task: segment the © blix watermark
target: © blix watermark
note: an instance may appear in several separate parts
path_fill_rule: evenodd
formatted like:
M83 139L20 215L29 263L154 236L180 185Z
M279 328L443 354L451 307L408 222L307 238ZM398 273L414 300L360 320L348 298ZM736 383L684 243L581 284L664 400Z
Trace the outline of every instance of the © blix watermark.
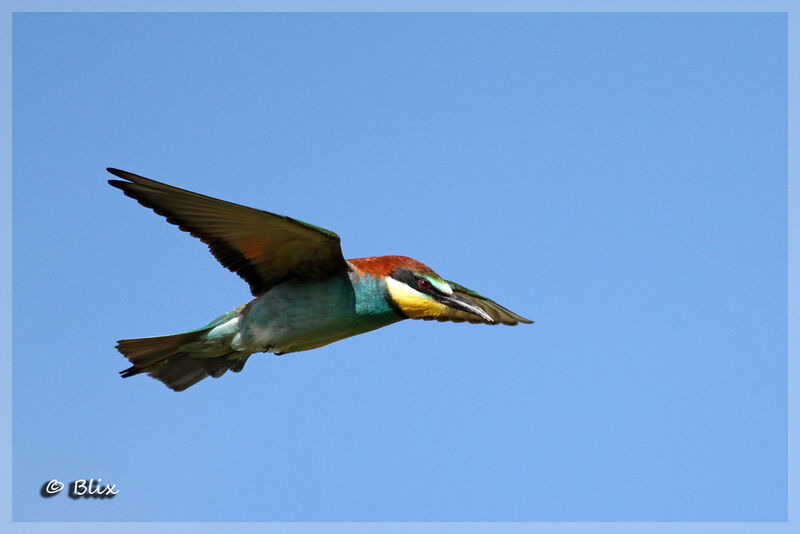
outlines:
M89 479L79 479L72 482L68 485L68 493L71 498L76 499L83 497L86 498L113 498L119 491L114 484L101 484L102 478L95 479L91 478ZM59 493L65 488L65 484L56 479L44 483L39 493L44 497L52 497Z

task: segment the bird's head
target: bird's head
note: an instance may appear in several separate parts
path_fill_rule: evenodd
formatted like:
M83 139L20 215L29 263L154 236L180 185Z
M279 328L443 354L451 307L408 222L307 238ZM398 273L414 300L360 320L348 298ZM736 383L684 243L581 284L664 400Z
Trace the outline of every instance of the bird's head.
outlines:
M404 267L397 267L385 279L388 292L390 297L399 310L412 319L433 319L447 316L453 310L464 311L490 323L495 323L494 319L481 308L474 303L455 293L450 285L438 275L427 267L423 270Z
M405 316L412 319L425 319L454 320L453 312L463 312L479 320L473 322L484 322L495 325L497 321L482 308L462 294L457 293L451 285L426 265L412 258L401 256L378 256L380 257L361 258L349 260L351 264L360 271L381 278L385 281L388 300Z
M402 256L379 256L373 257L350 259L348 263L355 276L369 276L383 280L385 284L385 297L395 309L408 318L416 319L461 322L515 325L519 323L533 322L510 311L492 300L472 290L450 281L445 280L426 265L414 259Z

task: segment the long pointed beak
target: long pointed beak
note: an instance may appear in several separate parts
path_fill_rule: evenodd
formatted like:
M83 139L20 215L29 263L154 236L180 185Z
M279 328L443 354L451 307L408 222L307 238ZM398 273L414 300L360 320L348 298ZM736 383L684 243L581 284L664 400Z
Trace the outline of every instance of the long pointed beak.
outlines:
M454 294L440 297L438 301L450 307L476 315L489 323L495 323L496 321L480 307L466 299Z

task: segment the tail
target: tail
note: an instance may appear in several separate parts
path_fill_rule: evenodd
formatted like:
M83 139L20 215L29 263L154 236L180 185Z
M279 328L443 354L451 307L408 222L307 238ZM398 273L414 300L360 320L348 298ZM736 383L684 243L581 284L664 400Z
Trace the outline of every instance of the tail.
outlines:
M199 330L167 336L120 340L115 347L134 365L120 372L123 379L143 372L162 382L173 391L182 391L209 376L219 378L229 370L236 372L241 371L249 355L214 343L206 343L206 335L212 328L208 327Z

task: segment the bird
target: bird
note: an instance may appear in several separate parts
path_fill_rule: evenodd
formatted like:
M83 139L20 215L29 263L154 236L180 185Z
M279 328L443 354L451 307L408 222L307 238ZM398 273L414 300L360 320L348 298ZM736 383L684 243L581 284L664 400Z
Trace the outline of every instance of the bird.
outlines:
M118 179L107 180L109 184L205 243L221 265L240 276L249 286L253 299L195 329L172 335L118 340L116 348L132 365L119 373L125 378L145 372L174 391L183 391L209 376L219 378L228 371L241 372L250 355L264 352L278 355L310 350L407 319L514 325L532 322L473 290L443 278L422 262L405 256L393 255L344 259L339 236L333 232L293 218L228 202L175 187L115 168L106 169Z

